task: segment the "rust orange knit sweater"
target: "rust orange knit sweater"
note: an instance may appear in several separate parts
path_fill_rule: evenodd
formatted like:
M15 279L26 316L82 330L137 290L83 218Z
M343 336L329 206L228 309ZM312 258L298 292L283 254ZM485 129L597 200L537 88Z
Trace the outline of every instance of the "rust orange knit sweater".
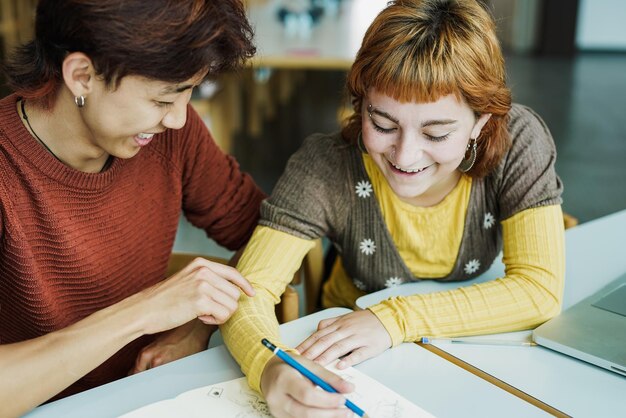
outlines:
M0 344L23 341L66 327L89 315L163 279L175 236L181 210L194 225L205 230L210 237L229 249L238 249L246 242L257 222L260 202L265 197L248 175L242 173L234 159L219 150L198 115L189 106L187 124L180 130L169 130L157 136L131 160L116 159L105 172L93 174L77 171L56 160L25 129L16 110L16 97L12 95L0 100ZM126 376L139 350L152 340L153 336L144 336L125 347L113 357L63 392L58 397L66 396Z

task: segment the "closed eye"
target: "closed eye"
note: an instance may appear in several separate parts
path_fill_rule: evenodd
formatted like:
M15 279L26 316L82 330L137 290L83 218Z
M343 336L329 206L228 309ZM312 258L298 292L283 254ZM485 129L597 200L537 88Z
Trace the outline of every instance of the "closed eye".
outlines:
M372 124L375 130L381 133L386 134L390 133L396 130L398 128L384 128L378 125L373 121L372 120Z
M155 104L159 107L168 107L173 105L175 103L173 102L159 101L155 101Z
M440 136L433 136L426 134L424 134L427 139L434 142L440 142L445 140L449 137L450 133L447 133L447 134Z

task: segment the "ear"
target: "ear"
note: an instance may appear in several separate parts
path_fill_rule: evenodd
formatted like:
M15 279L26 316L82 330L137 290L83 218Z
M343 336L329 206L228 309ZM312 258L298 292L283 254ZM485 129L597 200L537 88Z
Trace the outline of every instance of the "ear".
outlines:
M95 70L91 59L85 54L81 52L73 52L66 56L62 64L62 72L64 81L66 85L75 97L80 96L86 96L94 90Z
M483 128L492 115L491 113L484 113L478 118L471 133L471 138L478 138Z

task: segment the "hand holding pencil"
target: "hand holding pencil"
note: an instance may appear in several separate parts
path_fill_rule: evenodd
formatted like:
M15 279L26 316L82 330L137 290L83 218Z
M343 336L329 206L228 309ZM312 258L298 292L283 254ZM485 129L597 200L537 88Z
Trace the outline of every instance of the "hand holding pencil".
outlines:
M311 416L338 417L351 418L355 416L368 417L363 410L341 395L353 391L353 385L335 374L319 365L300 356L292 356L276 347L265 338L261 343L276 355L266 366L261 379L261 387L272 412L277 417L292 417Z

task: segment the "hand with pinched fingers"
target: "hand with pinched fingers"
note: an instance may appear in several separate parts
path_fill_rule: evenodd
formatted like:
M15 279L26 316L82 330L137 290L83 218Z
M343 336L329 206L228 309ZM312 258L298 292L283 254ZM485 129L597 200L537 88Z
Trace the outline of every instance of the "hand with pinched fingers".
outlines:
M310 361L300 356L292 355L296 360L336 389L339 393L332 393L322 390L310 381L302 376L299 372L276 357L272 358L266 365L261 378L261 390L267 402L273 416L277 418L299 418L303 417L336 418L352 418L354 413L345 407L345 394L354 391L354 385L321 366Z
M358 364L381 353L391 347L392 342L389 334L383 325L371 311L366 310L352 312L338 317L331 318L321 321L318 325L318 330L301 343L296 349L305 357L323 365L327 365L337 359L342 358L335 367L342 369Z
M235 268L201 258L197 258L180 271L169 278L141 292L137 295L145 305L146 311L146 334L151 334L172 329L197 318L206 324L217 325L226 322L232 315L238 307L238 301L242 291L250 297L254 296L255 292L251 285Z

